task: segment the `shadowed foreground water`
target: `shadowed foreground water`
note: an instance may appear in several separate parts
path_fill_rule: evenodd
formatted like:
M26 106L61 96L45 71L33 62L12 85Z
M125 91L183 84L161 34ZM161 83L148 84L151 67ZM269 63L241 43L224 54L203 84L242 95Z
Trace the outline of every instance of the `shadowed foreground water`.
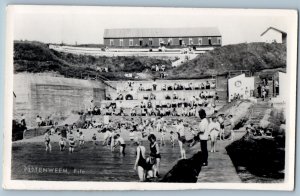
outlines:
M66 181L116 181L123 182L138 181L138 177L136 173L133 169L136 155L136 147L127 142L125 157L120 157L118 149L112 154L108 148L101 145L94 146L91 142L87 142L83 150L77 147L74 153L70 154L67 150L63 152L59 151L59 147L57 143L52 143L52 153L45 152L44 143L38 142L40 143L14 143L12 149L12 179L17 180L25 180ZM166 146L161 148L161 153L162 157L161 164L161 170L160 175L162 176L168 172L175 164L179 159L179 149L177 145L173 149L168 141ZM147 151L147 155L149 155L149 142L144 142Z

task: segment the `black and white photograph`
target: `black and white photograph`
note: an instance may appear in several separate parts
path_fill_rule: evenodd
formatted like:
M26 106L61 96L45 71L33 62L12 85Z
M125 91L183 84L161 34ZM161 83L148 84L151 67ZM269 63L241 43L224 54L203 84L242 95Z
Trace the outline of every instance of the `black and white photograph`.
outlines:
M27 6L16 5L7 7L7 24L5 82L4 189L94 190L158 190L213 189L289 190L294 188L297 45L298 16L296 10L175 8L131 7L64 6Z

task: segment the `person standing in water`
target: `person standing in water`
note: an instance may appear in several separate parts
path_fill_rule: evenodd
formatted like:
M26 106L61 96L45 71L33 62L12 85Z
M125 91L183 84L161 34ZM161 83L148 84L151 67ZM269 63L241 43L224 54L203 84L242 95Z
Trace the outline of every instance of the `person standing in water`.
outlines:
M120 155L123 156L121 155L125 156L125 151L126 145L124 140L121 136L120 138L120 134L116 134L114 137L115 141L115 145L113 146L114 150L117 146L120 146Z
M96 146L97 144L97 137L95 132L92 137L93 145Z
M152 165L146 161L146 150L144 146L142 145L141 141L138 141L137 143L136 156L136 160L134 166L134 170L137 171L139 178L140 182L146 181L147 173L151 170L153 165Z
M66 143L65 138L61 137L59 141L59 143L60 151L64 151L66 147Z
M75 138L72 132L69 134L69 140L68 138L69 142L69 152L72 153L74 152L75 146Z
M186 152L183 146L186 141L186 139L185 135L183 122L182 120L178 120L177 123L176 127L176 131L178 135L178 142L180 149L181 159L186 159Z
M220 135L219 136L221 141L224 140L225 140L225 132L224 127L225 129L224 122L225 121L223 115L224 114L219 114L221 115L218 115L217 121L219 122L220 126Z
M153 176L154 178L158 177L160 166L160 162L161 158L159 146L156 140L156 136L154 134L150 134L148 137L148 139L150 142L150 157L151 161L150 161L153 165Z
M170 139L172 146L172 148L174 148L176 139L177 139L177 137L173 131L170 131Z
M112 135L112 134L111 130L105 128L103 131L100 132L104 133L103 140L103 141L102 145L105 146L110 146L110 145L112 138L111 139Z
M85 143L85 138L82 131L78 134L80 135L79 138L79 147L83 148Z
M47 131L44 136L45 146L46 147L45 150L47 153L48 149L50 153L52 149L50 141L51 141L50 138L50 133L51 132Z

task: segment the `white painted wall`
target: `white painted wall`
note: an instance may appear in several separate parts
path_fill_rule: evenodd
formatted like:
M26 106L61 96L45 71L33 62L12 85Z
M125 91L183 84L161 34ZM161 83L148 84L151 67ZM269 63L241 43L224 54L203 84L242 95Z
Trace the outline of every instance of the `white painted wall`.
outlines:
M288 84L289 86L287 74L282 72L279 72L279 99L285 102L288 100L289 91Z
M254 91L254 77L246 77L245 74L241 74L241 75L234 77L228 80L228 89L229 95L228 100L230 103L235 94L239 94L243 99L247 99L250 98L251 92L252 91ZM240 85L237 84L240 83Z
M282 33L279 32L273 29L269 29L263 36L261 36L262 41L268 43L273 43L274 41L274 40L278 43L282 43Z

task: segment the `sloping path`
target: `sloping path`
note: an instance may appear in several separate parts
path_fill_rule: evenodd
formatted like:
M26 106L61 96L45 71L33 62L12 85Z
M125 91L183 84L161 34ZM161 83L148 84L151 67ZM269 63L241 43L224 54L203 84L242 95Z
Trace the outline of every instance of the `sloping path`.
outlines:
M232 141L228 140L224 141L219 141L218 139L217 148L217 152L213 153L209 152L208 162L208 166L206 167L202 167L201 171L198 178L198 183L216 182L221 183L237 183L241 182L241 181L229 156L226 151L225 147L231 143ZM239 139L245 133L241 132L236 132L236 139ZM210 142L208 142L208 150L210 150Z

